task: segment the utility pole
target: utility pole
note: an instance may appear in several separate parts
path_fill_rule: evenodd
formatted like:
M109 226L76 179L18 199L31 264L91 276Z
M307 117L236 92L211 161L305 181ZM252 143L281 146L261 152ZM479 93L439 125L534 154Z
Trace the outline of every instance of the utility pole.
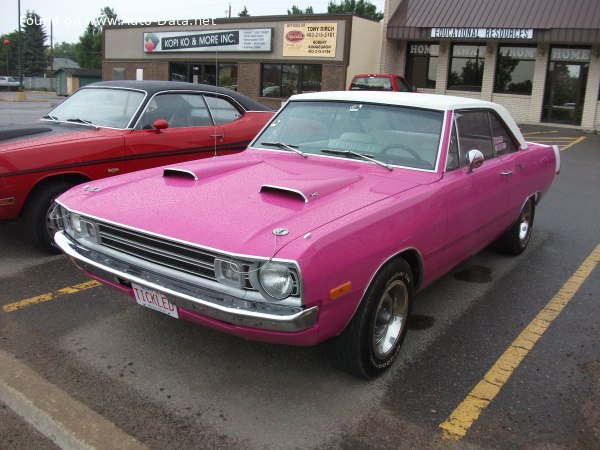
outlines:
M21 4L20 0L18 0L18 56L19 78L19 92L23 92L23 84L22 63L22 47L21 24Z

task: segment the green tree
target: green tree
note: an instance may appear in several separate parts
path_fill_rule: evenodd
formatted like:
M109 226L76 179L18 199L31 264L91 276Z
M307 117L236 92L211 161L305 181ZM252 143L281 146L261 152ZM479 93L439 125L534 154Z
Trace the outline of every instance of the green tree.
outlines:
M310 14L314 14L313 7L309 6L304 10L295 5L292 5L292 10L288 9L287 11L288 15L299 15Z
M1 35L0 38L0 60L0 74L16 77L18 72L18 31L13 31L13 32ZM8 45L3 44L5 40L8 40Z
M76 44L63 41L63 42L54 44L54 52L53 50L54 57L61 58L67 58L75 60L76 56Z
M330 1L328 5L328 13L352 13L360 17L379 21L383 19L383 13L377 11L375 5L368 0L341 0L340 4L335 3L334 1Z
M102 30L104 26L121 24L122 20L118 19L116 12L111 8L107 6L102 8L100 16L88 24L84 33L80 38L79 41L75 46L75 54L76 60L81 67L86 68L101 68L102 46Z
M101 68L101 53L102 49L101 42L101 30L91 22L87 26L83 35L79 38L79 42L75 45L76 61L82 68Z
M22 71L24 76L33 77L43 75L48 63L45 53L45 43L47 35L44 29L43 22L40 16L33 11L27 10L23 21L22 34Z
M495 82L495 91L500 92L506 92L512 84L512 74L520 61L508 55L499 55L498 62L496 67Z
M246 6L244 6L243 10L238 13L238 16L241 17L249 17L250 15Z

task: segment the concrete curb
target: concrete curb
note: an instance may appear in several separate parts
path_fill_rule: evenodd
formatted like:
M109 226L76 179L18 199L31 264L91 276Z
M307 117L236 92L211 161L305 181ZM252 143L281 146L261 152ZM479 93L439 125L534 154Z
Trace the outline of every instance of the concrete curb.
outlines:
M67 449L147 449L144 445L124 432L102 416L93 411L38 375L38 374L9 354L0 349L0 400L43 434L62 448Z

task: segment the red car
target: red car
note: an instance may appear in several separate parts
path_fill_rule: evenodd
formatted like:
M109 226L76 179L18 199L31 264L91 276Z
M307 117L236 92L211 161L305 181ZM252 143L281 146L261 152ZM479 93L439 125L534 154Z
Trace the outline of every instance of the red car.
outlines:
M397 74L389 74L382 73L378 74L359 74L354 76L348 90L392 91L395 92L417 92L417 88L402 76Z
M238 152L244 149L274 113L270 109L234 91L218 87L179 82L157 81L111 81L91 84L82 88L53 109L35 124L0 127L0 221L21 219L28 239L37 247L51 253L58 252L51 239L57 228L52 205L55 198L73 186L88 181L156 166Z

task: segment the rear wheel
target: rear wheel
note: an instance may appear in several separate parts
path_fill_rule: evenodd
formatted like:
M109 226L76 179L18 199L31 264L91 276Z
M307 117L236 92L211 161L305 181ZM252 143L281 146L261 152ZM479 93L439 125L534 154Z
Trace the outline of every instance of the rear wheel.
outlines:
M34 246L47 253L52 254L57 254L61 252L54 243L54 234L59 230L58 221L56 217L56 208L54 201L58 196L73 186L72 184L60 181L52 183L41 188L34 192L28 200L27 204L23 213L24 230L28 239Z
M517 220L510 229L506 231L504 235L499 239L496 246L498 250L504 253L512 255L520 255L526 248L530 239L533 228L534 217L535 213L535 206L532 199L530 197L526 202Z
M410 311L414 290L412 275L409 265L403 260L399 259L390 263L375 277L362 302L351 321L343 332L332 341L333 356L338 365L344 370L354 375L365 378L372 378L380 375L393 363L399 351L407 329L407 322Z

